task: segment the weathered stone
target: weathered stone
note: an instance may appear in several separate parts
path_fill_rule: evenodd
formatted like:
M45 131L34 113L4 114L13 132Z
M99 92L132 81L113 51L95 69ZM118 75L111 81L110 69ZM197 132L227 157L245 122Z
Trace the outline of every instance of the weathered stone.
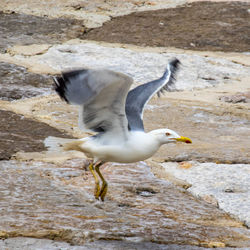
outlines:
M82 29L83 25L82 21L62 18L56 19L51 19L47 17L38 17L30 15L21 14L13 13L8 14L6 13L0 12L0 51L3 52L9 47L13 45L21 45L42 44L55 43L65 41L74 38L78 36L82 33ZM1 0L0 6L3 4Z
M213 195L205 195L201 196L202 199L208 203L213 205L217 207L219 207L218 201L216 199Z
M44 44L33 44L29 46L25 46L19 45L15 46L8 49L7 48L7 52L11 55L19 54L21 55L28 56L32 56L42 54L46 52L49 49L50 45Z
M161 166L157 160L153 160L149 159L150 160L146 160L146 162L151 168L152 173L158 178L169 181L175 185L182 188L187 189L191 187L192 185L186 181L175 177L174 175L166 171L164 167Z
M30 15L34 15L44 17L57 18L64 17L78 19L83 20L85 25L89 28L93 28L101 26L105 22L111 19L111 17L123 15L128 14L135 11L152 10L164 8L174 7L178 5L182 4L186 2L186 0L170 0L166 1L162 0L150 1L136 1L138 0L128 1L118 0L114 2L112 1L93 0L91 1L71 0L55 0L52 2L49 0L45 0L41 1L37 0L28 0L24 3L21 2L17 5L15 1L11 0L2 0L0 3L0 8L6 12L13 13L11 12L24 13Z
M28 163L12 161L0 161L0 169L1 196L0 203L0 229L3 237L22 237L44 238L65 241L74 244L83 244L88 241L105 240L116 240L134 242L151 242L163 244L177 244L203 246L209 246L215 242L229 246L247 247L250 242L250 236L248 230L243 227L241 223L231 218L227 214L212 206L202 201L198 200L167 182L156 178L152 175L148 166L144 164L130 164L126 165L108 164L101 170L109 183L109 191L107 195L107 199L104 203L96 202L93 196L94 181L90 173L86 171L80 160L77 164L70 163L59 165L35 162ZM144 195L147 191L150 195Z
M249 103L250 101L250 92L248 91L249 92L241 93L236 93L235 95L227 96L222 96L218 99L225 102L234 103L234 104L237 103L241 103L241 102L245 103Z
M250 202L248 198L250 194L250 179L249 170L250 164L226 164L204 163L192 162L193 167L186 169L181 168L175 163L165 163L161 164L165 169L165 171L175 177L188 182L192 185L188 190L196 196L201 198L211 204L217 206L243 221L246 226L250 228L250 210L249 212Z
M92 30L82 35L82 39L101 41L149 46L168 47L173 47L196 50L225 51L247 52L250 48L249 44L250 28L249 24L250 22L249 14L246 10L250 8L250 3L236 2L229 2L224 3L211 1L202 1L202 2L185 5L174 8L143 12L132 13L126 16L117 17L106 23L101 27ZM213 76L207 79L213 80Z
M92 242L87 242L82 245L74 245L64 242L57 241L53 240L43 239L30 238L26 237L15 237L13 238L9 238L4 240L0 240L0 248L3 249L20 250L18 249L33 250L39 250L43 249L50 250L57 250L59 249L68 250L115 250L119 249L126 250L142 250L140 249L149 250L203 250L208 248L194 246L170 244L166 245L148 242L140 242L118 241L114 241L100 240ZM218 248L216 247L223 245L223 243L217 242L209 243L210 247L215 247L219 250L221 249L226 250L232 249L236 249L228 247ZM207 246L206 242L204 246Z
M227 59L220 56L204 54L185 53L185 51L169 50L167 49L159 51L148 51L144 49L132 48L126 49L105 44L100 45L94 42L78 41L78 44L74 41L59 45L51 46L46 53L32 57L27 57L17 54L14 57L7 54L2 55L3 60L11 60L18 64L25 64L30 65L28 69L32 71L37 70L45 65L51 68L51 71L56 71L58 72L75 68L107 68L131 75L134 79L136 85L150 81L161 77L169 61L173 58L178 58L182 64L176 78L176 90L190 90L202 88L213 87L222 84L227 84L231 83L238 84L244 79L249 77L249 69L248 65L244 65L240 62L234 63L231 58ZM212 74L213 79L210 78Z
M24 67L11 64L3 62L0 62L0 99L10 101L25 98L32 97L46 93L52 92L51 86L52 80L49 76L45 75L40 75L28 72Z
M13 154L19 151L27 152L40 151L46 150L43 144L43 140L48 136L53 134L56 136L65 137L67 134L60 132L60 131L45 124L26 118L22 116L9 111L0 110L0 145L0 160L6 159L10 159Z
M195 160L202 162L235 163L249 163L250 155L250 145L248 136L249 132L250 117L247 115L248 111L246 108L246 112L237 114L228 107L214 106L198 104L191 104L188 102L184 102L172 100L170 101L163 98L162 99L154 100L151 103L156 105L153 110L148 108L145 112L144 118L146 129L150 130L163 127L167 127L176 131L180 134L188 137L192 139L193 143L189 145L184 144L172 145L170 144L162 147L153 158L163 161L177 161L179 162ZM167 101L168 107L164 106Z

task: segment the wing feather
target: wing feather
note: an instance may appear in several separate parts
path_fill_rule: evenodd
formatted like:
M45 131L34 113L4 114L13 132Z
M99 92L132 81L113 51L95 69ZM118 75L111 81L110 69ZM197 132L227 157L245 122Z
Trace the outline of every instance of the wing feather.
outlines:
M126 133L128 126L128 122L125 113L125 104L128 91L133 81L130 77L124 74L108 70L84 70L78 70L62 73L62 75L54 78L55 84L56 85L55 89L60 96L62 98L70 104L75 104L80 106L79 115L79 126L86 131L103 132L114 132L122 134Z
M143 119L143 114L144 108L148 101L157 93L158 97L165 91L172 91L175 81L175 75L179 67L180 62L178 59L174 59L170 61L162 77L156 80L146 83L135 88L129 91L126 101L126 113L129 125L129 130L144 130Z

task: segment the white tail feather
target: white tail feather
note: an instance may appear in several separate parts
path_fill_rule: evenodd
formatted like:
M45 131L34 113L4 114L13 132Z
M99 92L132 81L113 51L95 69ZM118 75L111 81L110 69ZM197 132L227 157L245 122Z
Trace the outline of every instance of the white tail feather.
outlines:
M48 149L48 151L63 151L66 149L64 148L67 143L70 143L77 140L75 139L69 139L57 137L50 136L48 137L44 140L44 144Z

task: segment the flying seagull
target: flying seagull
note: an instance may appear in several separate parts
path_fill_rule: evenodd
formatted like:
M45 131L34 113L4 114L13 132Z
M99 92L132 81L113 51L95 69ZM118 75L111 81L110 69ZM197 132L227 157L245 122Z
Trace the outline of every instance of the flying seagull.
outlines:
M158 79L139 86L129 91L130 87L133 82L132 78L124 74L105 69L98 70L88 69L75 70L62 73L61 76L54 77L55 89L61 98L70 104L74 104L79 106L79 126L85 131L95 132L95 135L75 140L65 143L58 143L62 150L77 150L82 152L88 157L92 159L89 168L95 180L95 198L104 201L109 186L100 171L100 166L107 162L130 163L144 160L149 158L155 154L161 145L168 143L180 141L182 142L191 143L189 138L180 136L175 132L167 128L154 130L147 133L144 131L143 120L143 114L144 108L147 103L155 94L159 94L165 91L170 91L174 84L175 80L175 75L178 69L180 63L178 59L174 59L169 62L165 71L162 77ZM46 147L53 147L55 144L54 137L48 137L45 141ZM98 175L102 182L102 186L100 187Z

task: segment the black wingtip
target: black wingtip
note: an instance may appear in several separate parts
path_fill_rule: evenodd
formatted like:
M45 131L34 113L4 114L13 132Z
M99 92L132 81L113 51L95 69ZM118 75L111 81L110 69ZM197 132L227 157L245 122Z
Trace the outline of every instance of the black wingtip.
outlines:
M180 59L175 58L170 61L170 65L173 69L178 70L181 63L179 60Z
M175 59L171 60L169 64L170 64L170 72L171 70L170 75L171 73L170 78L168 85L170 85L168 86L174 85L174 84L176 80L176 75L180 67L181 63L176 57Z
M170 76L168 81L157 93L158 97L166 91L170 92L174 90L174 86L176 79L176 74L179 69L181 62L176 58L175 58L170 61L166 70L163 75L163 78L167 77L170 73Z
M76 81L79 81L79 75L86 74L84 73L88 72L88 69L76 69L74 70L73 70L62 72L60 76L57 76L53 77L54 83L55 83L54 88L54 89L62 99L66 101L67 103L71 103L71 100L67 99L69 98L68 88L70 84L75 84Z
M172 59L169 63L170 77L168 82L164 87L163 89L169 91L175 90L173 89L176 79L176 75L180 67L181 63L177 58Z
M66 82L62 76L57 76L59 77L53 77L54 82L55 84L54 88L56 92L57 92L60 97L68 103L68 101L65 95L65 91L67 90Z
M180 67L181 63L177 58L172 59L169 63L170 77L169 81L167 85L168 86L174 85L176 78L175 80L176 74L178 71Z

